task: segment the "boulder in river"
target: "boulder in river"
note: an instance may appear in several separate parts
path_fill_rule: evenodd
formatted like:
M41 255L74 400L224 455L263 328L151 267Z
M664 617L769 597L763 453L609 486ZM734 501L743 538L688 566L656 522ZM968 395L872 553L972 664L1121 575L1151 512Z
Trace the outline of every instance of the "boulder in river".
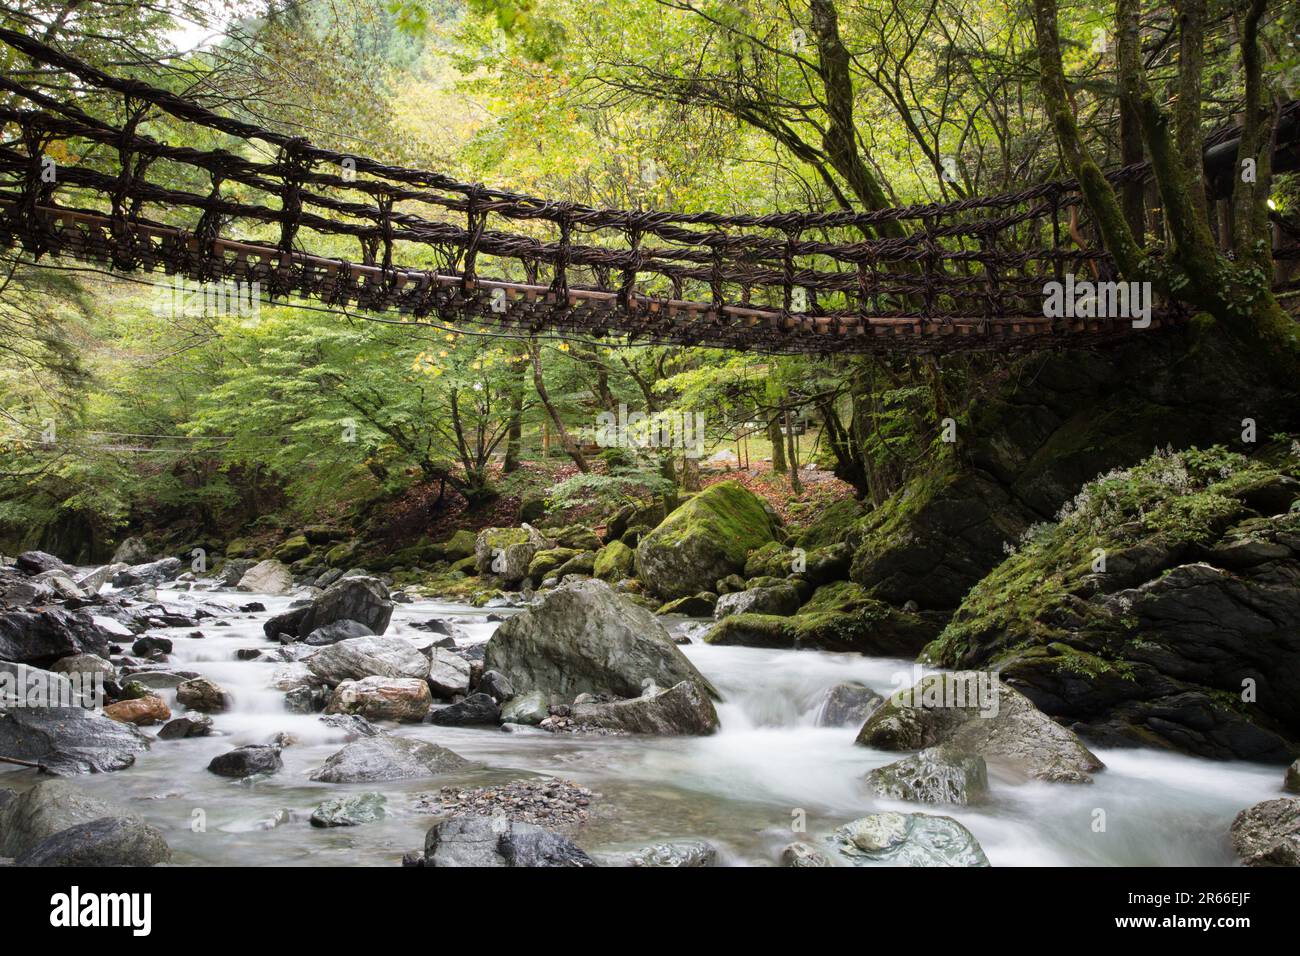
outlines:
M181 573L182 563L179 558L169 557L157 561L131 566L119 571L114 575L112 583L115 587L123 588L141 585L156 587L174 579Z
M696 684L706 694L717 698L715 689L679 650L662 624L648 611L620 596L607 584L594 579L568 584L548 593L539 604L511 617L501 625L487 644L485 668L501 672L518 692L538 690L570 700L584 692L627 698L639 697L644 679L651 678L657 686L672 687L686 679Z
M363 783L422 778L457 772L472 766L471 762L444 747L417 739L383 735L355 740L328 758L323 766L311 776L313 780L330 783Z
M0 800L0 857L14 857L20 865L145 866L167 861L171 853L160 833L124 807L104 801L63 780L42 780L29 790L8 800Z
M374 635L374 631L366 625L354 620L340 620L319 626L306 635L303 639L303 643L312 646L324 646L336 643L340 641L353 638Z
M176 688L178 702L192 710L208 713L222 712L228 708L229 698L223 689L213 681L203 676L181 682Z
M902 760L872 770L865 776L868 788L880 796L895 800L962 805L981 802L988 797L987 769L984 758L941 745L923 750Z
M982 756L990 765L1023 777L1057 782L1087 783L1105 765L1071 732L1040 712L1025 696L997 679L997 675L978 672L927 675L913 688L896 693L869 717L856 738L858 744L885 750L917 750L946 742L961 751Z
M662 616L671 615L678 615L690 617L712 617L719 601L719 596L711 592L707 591L666 602L657 609L655 613Z
M129 566L142 564L151 561L154 556L147 544L141 537L132 537L124 538L115 551L111 563L121 563Z
M244 572L237 585L238 590L248 592L275 595L285 594L292 589L294 583L292 574L286 566L276 559L266 559L256 564Z
M1300 794L1300 760L1296 760L1287 770L1284 779L1284 789L1288 792Z
M208 736L212 733L213 723L211 718L202 714L196 714L179 717L169 721L158 731L157 738L164 740L172 740L196 737Z
M246 745L217 756L210 761L207 770L220 776L235 778L244 778L263 774L267 775L277 773L283 766L279 747L266 745Z
M1235 851L1245 866L1300 866L1300 798L1281 798L1262 802L1240 812L1231 825L1231 838Z
M824 868L833 867L837 865L824 851L808 843L797 842L786 845L781 852L780 860L782 867L803 868Z
M735 481L723 481L701 491L666 517L654 530L640 539L636 548L636 575L649 590L664 600L670 600L713 589L715 580L743 571L748 552L775 540L779 533L779 523L760 498Z
M529 565L537 552L553 548L555 543L526 523L518 528L485 528L478 533L475 546L475 563L479 574L496 576L507 587L519 584L528 576Z
M322 648L306 658L304 662L313 674L326 683L336 685L346 680L356 680L374 676L393 678L410 678L427 679L430 672L430 661L405 638L397 637L368 636L344 640Z
M381 635L388 629L394 606L387 586L376 577L359 576L346 576L330 586L321 594L313 599L297 623L297 637L306 638L318 628L341 621L351 621L359 623L370 629L373 634Z
M501 707L500 718L503 723L529 725L536 726L549 715L549 695L541 691L530 691L514 696Z
M784 616L792 615L798 610L801 603L799 593L793 585L782 584L773 586L757 587L724 595L718 598L714 611L714 617L719 620L732 614L751 613Z
M988 867L989 863L977 840L963 825L950 817L916 813L881 812L869 815L838 828L826 842L834 855L844 862L856 866L962 867Z
M357 680L345 680L336 687L325 709L326 714L356 714L371 720L392 720L400 722L420 722L429 714L433 701L427 682L419 678L396 678L373 676Z
M456 696L467 694L470 686L471 666L469 662L457 654L444 648L434 646L431 650L428 680L434 693L441 698L450 699Z
M0 613L0 660L45 667L64 657L87 653L107 658L111 635L98 625L87 612L51 607L37 611L17 610Z
M425 836L424 867L589 867L597 865L586 853L568 839L532 824L510 821L503 817L454 816L433 826Z
M382 793L368 792L329 799L317 806L310 817L310 823L313 827L324 828L355 826L383 819L386 814L386 799Z
M670 735L708 735L717 731L719 723L712 701L696 682L685 680L670 688L633 699L576 704L570 708L569 719L575 728L607 730L635 734Z
M718 861L718 851L712 844L702 840L671 840L651 844L626 851L611 851L598 854L597 859L601 865L608 866L638 868L693 868L715 866Z
M33 550L24 552L18 555L14 562L14 566L17 570L30 575L36 575L47 572L56 571L67 573L73 569L55 556L42 551Z
M156 695L150 694L134 699L118 701L103 708L104 714L112 719L138 726L151 726L171 719L171 712L164 700Z
M836 684L827 691L819 707L815 720L816 726L825 727L860 726L870 715L884 703L884 698L866 685L858 682L851 681Z
M432 710L429 714L429 722L436 725L450 726L496 725L500 719L500 707L491 696L481 693L474 693L460 701Z
M0 712L0 754L38 763L49 773L60 777L92 772L110 772L132 766L138 754L149 748L149 738L132 725L113 720L99 713L78 707L41 708L23 707Z

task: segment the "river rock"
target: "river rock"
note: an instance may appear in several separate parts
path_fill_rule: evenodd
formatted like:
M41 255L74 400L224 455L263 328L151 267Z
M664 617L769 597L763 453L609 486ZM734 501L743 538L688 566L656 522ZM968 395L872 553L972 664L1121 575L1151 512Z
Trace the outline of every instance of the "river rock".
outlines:
M598 855L600 864L606 866L641 868L692 868L716 866L718 859L717 849L711 844L702 840L675 840L656 843L628 851L603 853Z
M237 588L241 591L274 595L282 595L292 589L294 583L292 573L277 559L266 559L249 568L238 581Z
M354 620L340 620L314 628L302 641L311 646L324 646L334 644L342 640L366 636L373 636L374 632L366 625Z
M433 701L427 681L416 678L396 678L373 676L357 680L345 680L336 687L325 709L326 714L357 714L371 720L392 720L400 722L420 722L429 714Z
M1022 694L986 673L963 672L955 674L926 676L914 688L897 693L871 715L858 733L856 743L884 750L917 750L945 742L964 752L983 756L988 763L1021 777L1060 782L1086 783L1105 765L1070 731L1045 716Z
M679 615L691 617L711 617L714 613L719 600L719 596L711 592L700 592L700 593L666 602L657 609L655 613L660 616L673 615Z
M417 678L424 681L429 675L431 662L403 637L369 636L347 639L325 647L306 658L305 663L312 673L328 684L336 685L346 680L356 680L374 676L392 678Z
M345 740L349 742L362 738L378 736L383 732L368 720L358 715L341 714L322 715L318 718L322 724L343 732Z
M102 588L111 581L116 574L125 569L128 565L117 562L99 567L77 578L76 583L77 587L90 596L97 595Z
M118 817L104 817L65 829L53 835L16 859L17 866L62 867L150 866L170 861L171 851L160 831L139 819Z
M103 708L104 714L112 719L138 726L149 726L170 720L171 712L166 703L161 697L151 694L136 699L119 701Z
M471 762L443 747L422 740L384 735L356 740L328 758L322 768L311 775L313 780L330 783L365 783L429 777L455 772L471 767Z
M34 579L50 587L57 599L65 601L76 601L84 599L87 595L70 576L58 571L44 572Z
M796 842L790 844L783 848L780 857L782 867L807 868L820 868L833 867L837 865L825 852L809 844Z
M182 682L176 687L177 701L190 709L206 713L224 712L229 706L229 698L223 689L209 678L199 677Z
M779 532L777 520L768 512L764 502L737 482L726 481L713 485L697 494L666 517L660 525L639 540L636 549L636 577L652 592L666 601L714 589L714 582L731 574L742 572L748 552L775 540Z
M514 687L505 676L496 671L488 670L482 674L477 683L477 690L488 695L499 703L506 701L515 695Z
M1300 798L1281 798L1260 803L1240 812L1231 825L1231 838L1235 851L1245 866L1300 866Z
M196 737L208 736L212 733L213 723L211 718L203 714L197 714L180 717L169 721L158 731L157 738L164 740L172 740Z
M112 582L115 587L123 588L141 585L156 587L174 579L181 573L182 563L179 558L169 557L157 561L131 566L117 572L114 576Z
M441 698L449 699L459 695L467 694L470 686L471 666L468 661L449 650L435 646L431 650L428 680L434 693Z
M132 645L132 654L141 657L148 657L152 655L167 655L173 651L174 645L170 639L156 636L146 636L137 639Z
M264 745L247 745L217 756L210 761L207 770L220 776L235 778L244 778L261 774L269 775L278 772L283 766L279 747Z
M697 684L706 694L717 697L715 689L678 649L661 623L648 611L620 596L601 580L587 580L563 586L545 595L540 603L515 615L501 625L487 644L485 668L501 672L519 692L538 690L569 700L584 692L625 698L640 696L643 679L649 677L660 687L671 687L686 679Z
M712 702L696 682L685 680L669 689L637 698L610 702L574 704L570 709L569 718L575 728L611 730L624 733L664 735L710 735L718 729L718 718Z
M429 713L429 722L440 726L465 726L493 724L499 723L500 713L498 704L491 696L481 693L474 693L462 700L444 707L438 708Z
M64 657L86 653L107 657L112 635L97 624L86 611L70 611L60 608L46 608L38 611L15 610L0 613L0 659L13 662L45 667Z
M774 586L752 588L748 590L727 594L718 598L714 611L714 618L719 620L732 614L752 613L787 616L793 614L798 610L801 603L799 593L792 585L783 584Z
M0 790L0 795L10 794L12 799L0 801L0 857L19 857L55 834L70 827L107 817L134 817L128 810L91 794L67 780L43 779L21 794Z
M837 829L827 842L836 856L853 866L974 867L988 867L989 862L974 836L960 823L949 817L915 813L881 812L856 820Z
M987 769L983 757L963 753L950 747L940 746L926 749L902 760L870 771L865 778L869 790L888 799L930 803L945 803L963 806L983 801L988 795Z
M1297 762L1292 763L1285 774L1284 783L1284 790L1293 793L1300 793L1300 760L1295 761Z
M825 727L860 726L870 715L884 703L884 698L867 686L858 682L845 682L835 685L827 691L819 707L815 720L816 726Z
M394 606L387 586L377 578L365 576L345 576L311 601L298 623L297 636L304 639L318 628L341 621L351 621L359 623L370 629L373 634L382 635L389 626Z
M131 536L124 539L118 546L113 555L112 562L124 564L128 566L145 564L155 557L143 538Z
M244 575L258 563L254 560L242 558L229 558L221 566L216 576L219 585L226 588L234 588L238 586Z
M519 584L528 576L529 565L537 552L553 548L555 543L526 523L519 528L486 528L479 532L475 546L475 564L480 575L494 575L507 587Z
M110 772L132 766L137 755L149 747L149 738L132 725L113 720L101 714L78 707L39 708L26 707L0 712L0 754L41 764L47 772L61 777L91 772Z
M316 807L310 818L310 823L313 827L324 828L355 826L383 819L385 815L386 798L380 793L368 792L328 800Z
M55 571L66 573L73 571L71 567L53 555L40 551L33 550L24 552L18 555L14 562L14 566L17 570L33 576L46 572Z
M66 674L80 674L84 678L98 675L108 680L115 676L116 670L110 661L96 654L76 654L56 660L49 668L52 672Z
M589 867L597 865L587 854L570 841L552 832L528 823L510 821L502 817L455 816L432 827L425 836L424 865L430 867Z
M530 691L513 697L502 706L500 714L501 721L506 724L519 724L533 726L541 723L549 714L549 695L541 691Z

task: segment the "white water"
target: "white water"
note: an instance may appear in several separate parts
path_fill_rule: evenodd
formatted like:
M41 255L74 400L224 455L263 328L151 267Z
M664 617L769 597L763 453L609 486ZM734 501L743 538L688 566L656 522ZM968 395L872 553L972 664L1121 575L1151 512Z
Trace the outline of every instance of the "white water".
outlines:
M279 662L236 660L238 648L275 649L262 635L261 622L288 604L290 599L223 592L162 592L169 605L220 604L232 608L229 628L202 622L203 640L188 638L194 627L151 631L174 640L174 668L202 672L233 695L233 708L215 716L217 736L158 742L127 771L78 778L85 787L131 807L164 831L178 864L396 865L405 850L420 848L431 819L413 810L419 795L448 784L487 785L537 773L561 776L599 792L590 822L572 835L589 852L664 838L704 838L718 847L727 863L775 864L781 847L795 838L791 821L805 817L808 834L817 834L879 808L951 814L972 830L994 865L1225 865L1233 862L1226 831L1238 810L1279 794L1278 768L1200 760L1148 750L1098 750L1108 767L1091 787L992 780L992 800L976 809L899 804L865 795L860 779L868 770L900 757L853 745L855 730L813 726L822 692L839 681L858 680L885 694L894 690L900 673L911 674L911 662L837 654L691 645L682 649L722 692L721 732L708 738L572 737L545 733L507 734L495 729L402 725L393 732L438 742L483 766L450 778L365 785L318 784L308 775L344 744L344 736L310 715L289 713L271 682ZM204 769L213 756L243 744L268 742L282 731L299 741L283 751L283 771L252 784L219 778ZM358 827L321 830L307 822L313 808L332 795L378 789L388 796L388 819ZM410 624L433 617L458 618L473 641L486 641L495 627L481 610L421 600L396 607L389 634L428 637ZM36 778L30 770L0 771L0 785L26 787ZM269 610L251 616L232 610L250 600L260 600ZM1105 811L1105 832L1096 830L1097 811Z

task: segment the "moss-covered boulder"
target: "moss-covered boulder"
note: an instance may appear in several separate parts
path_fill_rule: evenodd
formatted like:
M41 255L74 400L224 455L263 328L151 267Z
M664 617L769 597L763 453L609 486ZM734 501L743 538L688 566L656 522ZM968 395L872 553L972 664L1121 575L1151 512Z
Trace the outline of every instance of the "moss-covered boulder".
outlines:
M274 549L273 556L284 563L291 563L308 556L313 548L304 534L297 534L287 539Z
M578 551L590 550L595 551L601 547L601 541L595 532L590 528L584 525L575 524L553 529L545 529L544 532L548 538L555 540L560 547L568 548Z
M433 546L434 555L438 559L454 563L474 554L476 545L476 535L472 532L461 528L444 541L438 542Z
M635 552L628 546L620 541L613 541L597 552L592 571L596 577L612 582L631 577L635 572Z
M810 552L843 542L850 533L853 527L866 514L866 507L860 502L852 498L847 498L835 502L820 510L816 518L796 535L795 545Z
M1044 711L1105 745L1141 743L1209 757L1289 762L1300 750L1300 511L1290 510L1300 496L1300 459L1282 442L1274 453L1251 460L1219 448L1157 454L1134 468L1114 471L1085 486L1055 524L1038 527L1023 539L1018 549L971 591L926 657L944 666L998 670Z
M346 568L355 564L360 548L360 542L356 540L351 540L334 545L325 552L324 561L330 568Z
M671 514L654 530L639 541L636 551L637 576L650 591L668 600L712 589L717 579L742 571L749 552L777 539L779 531L777 520L768 512L762 500L736 482L727 481L714 485L694 496Z
M572 574L591 576L594 572L596 553L592 551L580 551L555 569L554 575L561 580L566 576Z
M492 527L481 530L476 537L475 550L476 566L479 573L498 577L506 587L517 585L528 576L528 568L534 556L540 551L553 548L556 544L528 525L517 528Z
M701 592L698 594L681 598L663 604L655 612L659 615L679 615L691 617L712 617L719 599L717 595L707 592Z
M566 547L559 547L539 551L533 556L527 567L527 576L538 582L551 575L554 570L581 552L575 549Z
M898 610L880 601L867 597L860 587L844 582L820 588L808 603L792 616L746 613L734 614L722 619L703 635L703 641L712 644L856 652L884 656L915 656L938 631L933 623L918 615Z

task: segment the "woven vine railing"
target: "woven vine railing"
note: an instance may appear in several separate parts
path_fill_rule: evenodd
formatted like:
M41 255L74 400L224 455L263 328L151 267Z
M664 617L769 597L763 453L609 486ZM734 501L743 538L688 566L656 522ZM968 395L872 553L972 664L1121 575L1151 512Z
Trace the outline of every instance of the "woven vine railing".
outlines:
M1082 281L1113 278L1111 260L1097 245L1073 182L1049 182L1010 194L873 211L758 215L690 214L603 209L530 197L335 151L232 118L140 81L113 76L22 34L0 28L0 40L92 94L70 103L7 76L0 79L0 125L19 134L0 145L0 244L20 247L30 257L68 257L122 272L162 272L202 282L225 280L254 284L271 300L300 295L336 307L487 326L522 335L546 330L607 341L700 345L780 353L1012 350L1109 343L1138 331L1128 318L1045 316L1043 284L1076 276ZM228 150L173 146L140 131L156 115L243 141L257 141L275 152L271 162L256 161ZM1147 329L1175 326L1188 315L1177 303L1157 303ZM104 122L76 103L119 101L121 122ZM1149 170L1138 164L1108 174L1117 185L1145 181ZM1209 139L1207 149L1232 137L1226 130Z

